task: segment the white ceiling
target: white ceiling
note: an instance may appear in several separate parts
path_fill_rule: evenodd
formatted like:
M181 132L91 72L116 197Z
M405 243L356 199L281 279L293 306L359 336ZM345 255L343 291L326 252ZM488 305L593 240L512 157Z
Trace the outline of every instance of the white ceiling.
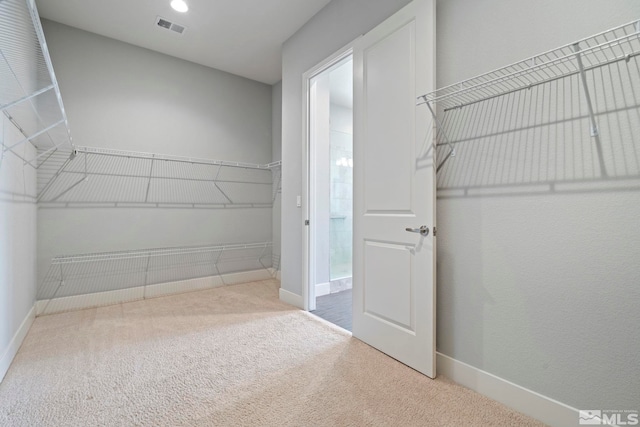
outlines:
M190 10L185 13L176 12L169 6L170 0L36 0L38 10L41 17L142 47L269 84L277 83L281 78L281 45L331 0L186 0ZM158 27L155 20L159 16L188 28L183 35Z

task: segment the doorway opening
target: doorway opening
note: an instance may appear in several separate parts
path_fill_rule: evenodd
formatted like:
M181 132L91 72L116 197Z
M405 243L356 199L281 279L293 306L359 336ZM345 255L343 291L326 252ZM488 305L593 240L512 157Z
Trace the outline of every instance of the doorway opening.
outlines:
M337 60L309 79L309 126L310 180L309 197L310 205L310 257L309 282L310 310L315 314L351 332L352 318L352 255L353 233L353 57L349 54Z

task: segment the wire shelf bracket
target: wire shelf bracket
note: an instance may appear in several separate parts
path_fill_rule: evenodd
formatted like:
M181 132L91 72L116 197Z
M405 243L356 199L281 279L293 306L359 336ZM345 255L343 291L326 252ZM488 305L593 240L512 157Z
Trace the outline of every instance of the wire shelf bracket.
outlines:
M450 150L442 161L437 165L436 169L436 173L439 172L444 165L450 158L455 157L455 148L447 136L443 126L440 120L437 116L433 108L430 103L426 103L427 106L433 118L437 128L442 136L444 140L445 144L447 144Z
M520 91L579 74L582 85L582 89L589 114L590 134L594 138L602 175L607 176L599 135L599 130L591 99L591 95L586 72L621 61L628 62L640 54L640 19L629 23L492 71L436 90L418 97L416 105L426 104L434 119L436 128L443 140L442 145L449 145L450 151L436 168L440 170L446 161L455 156L455 150L445 133L441 122L436 115L436 108L444 113Z

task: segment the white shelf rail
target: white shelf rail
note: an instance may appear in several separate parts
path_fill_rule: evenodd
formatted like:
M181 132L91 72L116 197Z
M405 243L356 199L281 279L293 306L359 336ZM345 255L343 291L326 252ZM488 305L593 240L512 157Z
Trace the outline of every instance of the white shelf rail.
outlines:
M270 269L272 259L272 243L268 242L148 249L63 256L53 258L45 277L38 289L37 300L53 300L66 297L134 288L199 278L219 276L223 284L225 274Z
M449 158L455 156L455 151L440 120L436 115L436 111L444 113L493 99L576 75L580 76L588 110L591 136L595 138L602 169L602 149L600 145L598 127L591 99L591 94L586 73L601 67L623 61L629 62L640 54L640 19L603 32L489 72L436 90L418 97L417 105L426 104L435 119L442 145L448 145L450 150L438 166L439 171Z
M38 203L70 205L185 207L268 207L272 205L280 185L280 161L267 164L256 164L128 151L88 147L77 147L47 181L40 180Z
M62 148L68 151L72 148L72 140L62 99L49 54L34 0L2 0L0 4L0 111L20 132L24 138L17 141L8 142L2 141L0 160L9 152L23 160L24 164L36 168L53 153ZM17 150L26 143L32 144L36 149L33 156L27 156Z

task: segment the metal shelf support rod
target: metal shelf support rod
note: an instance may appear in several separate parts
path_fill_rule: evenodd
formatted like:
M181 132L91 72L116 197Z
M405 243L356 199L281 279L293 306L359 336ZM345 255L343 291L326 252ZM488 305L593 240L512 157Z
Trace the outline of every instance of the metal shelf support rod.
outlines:
M149 202L148 201L149 194L153 175L153 170L155 158L152 158L151 161L150 169L149 174L146 191L145 198L145 203Z
M436 128L440 131L444 139L446 144L449 146L450 150L449 152L436 168L436 173L439 172L444 165L451 157L455 157L455 147L451 143L445 132L444 127L435 113L430 103L431 102L425 102L436 124Z
M595 140L596 150L597 150L600 169L603 176L607 176L607 173L602 150L598 129L593 109L592 102L589 90L584 67L581 55L581 51L579 43L575 43L573 46L576 56L576 60L580 71L580 78L585 96L591 125L591 135Z
M586 98L588 110L589 115L591 124L591 136L598 136L598 128L596 123L590 94L585 73L585 68L581 56L579 43L575 43L573 46L574 52L575 50L576 59L579 69L580 78L582 83L583 90Z

